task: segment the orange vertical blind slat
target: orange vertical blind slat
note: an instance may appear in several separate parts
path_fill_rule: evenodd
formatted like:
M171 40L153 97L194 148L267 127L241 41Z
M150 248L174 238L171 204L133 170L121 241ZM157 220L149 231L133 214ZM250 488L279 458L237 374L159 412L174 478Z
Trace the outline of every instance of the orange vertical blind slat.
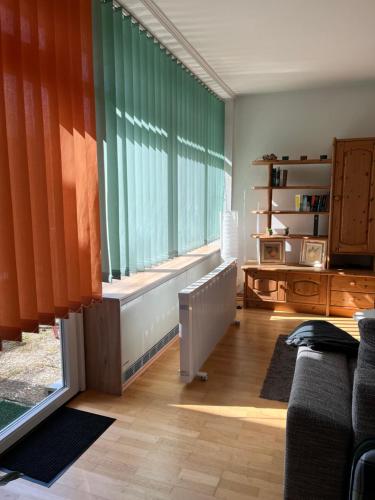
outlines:
M42 323L48 323L101 297L100 238L95 126L94 92L92 64L91 0L0 0L0 335L0 339L14 339L22 331L33 331Z
M86 145L86 161L88 174L85 180L87 187L87 207L89 215L89 237L91 261L91 282L92 288L91 293L94 299L100 300L102 293L102 272L100 246L101 242L99 208L99 189L96 138L95 107L95 97L93 73L93 43L92 20L91 7L87 12L89 3L81 2L81 31L80 29L81 39L82 73L83 89L84 115L84 125Z

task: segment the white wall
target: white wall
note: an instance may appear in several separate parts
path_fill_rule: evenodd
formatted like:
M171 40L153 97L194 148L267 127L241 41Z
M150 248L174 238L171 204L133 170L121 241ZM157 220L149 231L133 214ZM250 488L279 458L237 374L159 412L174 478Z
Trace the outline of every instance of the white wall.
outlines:
M375 83L348 87L242 96L236 98L234 125L233 178L232 208L239 211L240 237L239 263L256 258L256 241L249 237L251 233L257 232L257 216L249 213L259 206L266 209L267 191L251 191L251 185L267 185L267 167L259 167L249 166L252 160L260 158L266 153L275 153L280 159L282 155L287 155L291 158L299 158L302 153L318 159L320 154L327 154L331 156L332 137L346 138L375 136ZM329 184L330 167L296 167L288 167L288 184ZM313 216L282 215L273 218L273 227L289 225L292 233L312 233L313 225ZM276 203L286 209L294 209L294 196L298 191L275 192ZM298 261L300 242L293 242L293 246L287 245L287 262ZM260 231L263 232L267 222L266 216L260 216ZM327 227L321 223L320 234L327 232ZM301 191L300 195L312 193L307 191ZM326 216L320 216L321 221Z

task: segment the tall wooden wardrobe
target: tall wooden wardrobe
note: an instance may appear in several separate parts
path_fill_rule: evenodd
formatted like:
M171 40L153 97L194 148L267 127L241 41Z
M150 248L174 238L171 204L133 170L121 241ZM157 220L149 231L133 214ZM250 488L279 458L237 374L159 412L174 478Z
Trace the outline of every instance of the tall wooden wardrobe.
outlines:
M360 138L356 139L335 139L333 145L331 191L331 204L329 224L327 269L306 268L298 264L286 265L262 265L251 261L242 267L245 273L244 296L244 307L254 307L342 316L350 316L358 309L375 308L375 138Z

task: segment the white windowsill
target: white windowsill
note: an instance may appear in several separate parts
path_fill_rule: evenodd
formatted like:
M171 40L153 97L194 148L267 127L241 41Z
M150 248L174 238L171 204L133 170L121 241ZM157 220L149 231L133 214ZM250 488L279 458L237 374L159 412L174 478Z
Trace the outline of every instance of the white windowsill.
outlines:
M115 279L110 283L103 283L103 299L115 299L121 301L121 304L131 301L150 290L186 271L198 263L208 258L212 255L220 251L219 240L194 250L186 254L167 261L149 269L135 274L129 277L124 277L120 280Z

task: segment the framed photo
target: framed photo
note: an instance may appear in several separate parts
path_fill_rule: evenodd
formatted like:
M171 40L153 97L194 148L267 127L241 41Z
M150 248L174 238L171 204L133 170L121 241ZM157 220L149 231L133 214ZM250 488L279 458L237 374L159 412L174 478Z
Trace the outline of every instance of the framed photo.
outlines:
M300 264L313 267L320 267L324 268L326 261L326 254L327 240L320 240L306 239L302 241L300 260Z
M260 239L260 264L285 264L285 241L282 239L272 238L266 239Z

